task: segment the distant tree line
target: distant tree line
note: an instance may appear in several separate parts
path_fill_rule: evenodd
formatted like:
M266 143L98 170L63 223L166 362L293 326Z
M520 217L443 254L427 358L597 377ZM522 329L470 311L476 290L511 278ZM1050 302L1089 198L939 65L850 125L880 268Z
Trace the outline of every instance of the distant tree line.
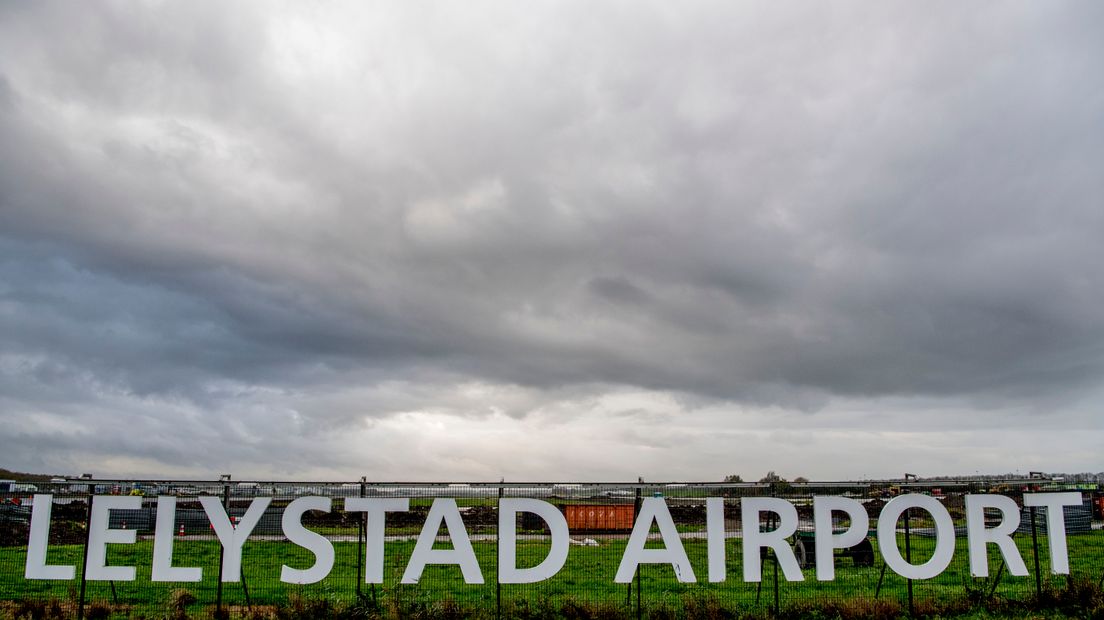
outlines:
M758 483L786 483L791 482L779 475L774 470L770 470L766 475L758 480ZM723 482L730 483L741 483L745 482L740 474L731 474L724 477ZM809 479L803 476L799 476L793 479L792 483L808 483Z
M1001 474L979 474L925 477L920 475L916 477L916 481L935 480L950 480L954 481L1020 479L1027 478L1028 475L1021 473L1003 473ZM1060 479L1064 481L1071 482L1104 483L1104 472L1093 473L1087 472L1070 474L1066 473L1044 472L1041 477L1049 479ZM766 475L759 479L758 483L806 483L810 480L803 476L799 476L790 481L771 470ZM730 474L723 477L723 483L744 483L745 481L740 474Z
M49 482L54 476L46 474L36 474L21 472L0 468L0 479L10 480L14 480L18 482Z

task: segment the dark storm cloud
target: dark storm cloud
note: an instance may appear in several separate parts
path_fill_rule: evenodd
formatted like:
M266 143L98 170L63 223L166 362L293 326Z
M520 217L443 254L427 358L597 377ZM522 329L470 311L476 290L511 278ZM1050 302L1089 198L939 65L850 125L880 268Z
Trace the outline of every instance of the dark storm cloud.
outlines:
M438 406L451 415L484 416L488 406L458 395L453 386L470 382L528 391L494 410L522 418L553 398L588 398L609 388L672 392L682 402L791 407L815 412L837 398L958 398L981 407L1049 407L1089 395L1104 370L1102 253L1104 246L1104 73L1099 72L1101 8L1094 4L818 5L797 13L761 5L696 5L685 12L637 5L551 6L509 14L496 7L423 7L370 11L202 5L72 7L38 3L0 7L0 360L8 415L73 411L72 403L95 402L102 415L119 394L155 436L167 402L195 408L187 432L205 436L224 412L255 405L258 417L303 416L322 428ZM405 387L351 396L393 381Z

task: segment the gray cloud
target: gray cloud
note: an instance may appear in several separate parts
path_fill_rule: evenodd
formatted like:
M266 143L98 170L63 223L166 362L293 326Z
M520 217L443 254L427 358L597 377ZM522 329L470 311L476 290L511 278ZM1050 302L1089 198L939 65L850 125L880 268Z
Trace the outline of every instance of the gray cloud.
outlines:
M81 435L91 453L146 458L112 468L185 470L190 453L172 442L205 440L207 459L261 472L294 445L318 462L287 463L283 471L346 472L363 457L333 449L339 434L407 432L380 424L440 415L450 424L523 424L527 433L593 416L614 425L625 413L687 426L714 406L727 408L730 417L708 417L721 428L759 409L851 420L838 403L896 401L909 416L953 403L971 413L1035 411L1082 425L1104 369L1101 257L1104 237L1104 105L1098 6L1083 4L817 6L795 14L784 7L700 5L675 13L657 5L545 5L520 11L472 5L376 9L186 5L72 8L48 3L0 7L0 353L4 411L27 450L16 458L40 466L78 440L34 429L36 416L144 432L142 442ZM665 404L658 410L583 405L639 391ZM483 473L492 466L467 460L417 471ZM253 426L219 436L226 419L242 417ZM623 445L634 445L637 430L622 430ZM403 458L379 456L380 468Z

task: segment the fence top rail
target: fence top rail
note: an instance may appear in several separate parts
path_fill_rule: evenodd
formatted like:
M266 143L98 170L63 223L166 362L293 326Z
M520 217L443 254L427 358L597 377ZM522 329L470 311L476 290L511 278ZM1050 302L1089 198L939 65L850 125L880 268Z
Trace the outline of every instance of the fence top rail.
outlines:
M995 486L1056 486L1100 489L1103 485L1096 483L1077 483L1047 478L988 478L966 479L935 478L918 480L886 479L850 481L764 482L605 481L589 482L554 481L465 481L376 481L372 480L348 481L237 479L89 478L59 478L48 481L17 481L16 484L34 485L48 488L52 486L97 485L188 486L245 488L250 487L313 486L325 488L398 487L414 489L462 491L480 489L517 489L568 490L593 488L648 489L666 488L671 490L718 489L755 489L770 490L779 487L814 490L828 488L843 488L866 489L890 486L921 489L934 487L953 488Z

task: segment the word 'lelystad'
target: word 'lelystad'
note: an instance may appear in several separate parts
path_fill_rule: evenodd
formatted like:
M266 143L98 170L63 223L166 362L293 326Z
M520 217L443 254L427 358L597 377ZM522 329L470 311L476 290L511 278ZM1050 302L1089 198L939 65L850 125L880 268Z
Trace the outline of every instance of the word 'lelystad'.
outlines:
M883 507L877 522L879 549L888 568L909 579L928 579L941 574L951 562L955 547L955 528L950 514L935 497L909 493L892 499ZM537 499L506 498L499 501L498 582L509 584L532 583L551 578L563 568L569 553L569 529L565 517L553 504ZM761 581L761 549L772 549L787 581L802 581L804 577L786 539L798 530L798 514L793 504L780 498L751 497L741 498L743 578L748 583ZM458 565L466 583L485 583L455 500L437 497L433 502L400 582L416 584L427 564ZM640 564L670 564L679 582L698 581L663 498L645 498L613 581L628 584ZM1019 506L1007 496L985 494L965 496L968 550L971 573L979 578L988 576L987 544L995 544L1012 576L1027 576L1027 568L1011 537L1020 522ZM818 496L813 499L817 580L834 580L833 551L859 544L868 533L870 517L861 503L848 497ZM95 496L92 506L85 576L88 580L135 581L135 566L107 566L107 544L135 544L137 531L109 528L110 510L140 510L142 498L133 496ZM332 570L335 558L332 542L303 526L302 517L306 511L331 511L330 497L303 497L290 502L282 514L282 532L289 541L313 553L316 562L307 570L281 566L281 582L305 585L323 580ZM273 498L256 497L236 526L217 497L199 497L223 550L222 581L240 581L242 548ZM386 514L409 511L409 498L345 498L344 511L366 513L367 533L365 583L383 583ZM202 568L172 566L176 497L158 497L151 581L196 582L202 579ZM34 497L25 570L26 579L72 580L75 566L46 564L52 495L41 494ZM1080 493L1025 493L1024 506L1045 508L1052 573L1069 574L1063 507L1081 504ZM935 551L923 564L911 564L902 557L897 540L897 525L902 514L911 507L928 512L934 524ZM516 559L516 520L520 512L534 513L548 525L552 545L539 565L518 569ZM708 581L723 582L726 578L724 499L708 497L705 501ZM453 543L453 549L433 549L434 542L443 522ZM760 532L762 513L776 514L778 526L770 531ZM845 514L851 525L841 533L833 533L833 514ZM644 548L653 524L658 528L663 548ZM997 525L986 528L986 508L1001 513Z

